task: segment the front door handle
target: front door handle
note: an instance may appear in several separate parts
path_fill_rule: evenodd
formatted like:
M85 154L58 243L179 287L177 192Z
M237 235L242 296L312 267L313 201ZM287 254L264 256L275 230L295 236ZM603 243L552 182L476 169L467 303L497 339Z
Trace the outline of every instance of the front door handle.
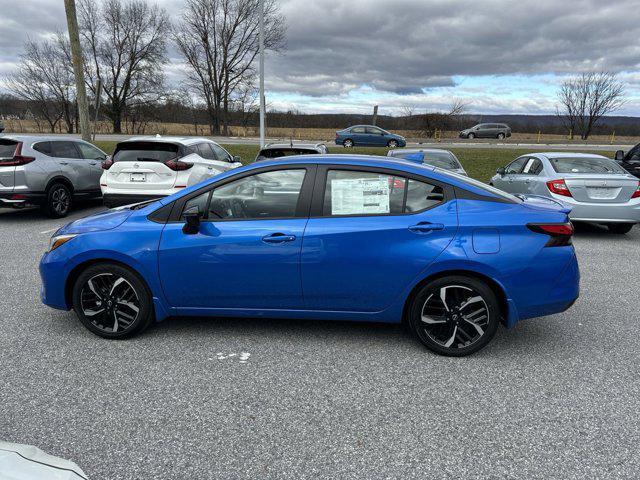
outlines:
M68 162L63 161L59 162L61 165L67 165L70 163Z
M417 224L409 227L408 228L409 230L415 233L421 234L430 233L431 231L444 229L444 224L440 223L421 222Z
M288 235L281 232L270 234L262 237L262 241L269 244L275 244L295 241L296 237L295 235Z

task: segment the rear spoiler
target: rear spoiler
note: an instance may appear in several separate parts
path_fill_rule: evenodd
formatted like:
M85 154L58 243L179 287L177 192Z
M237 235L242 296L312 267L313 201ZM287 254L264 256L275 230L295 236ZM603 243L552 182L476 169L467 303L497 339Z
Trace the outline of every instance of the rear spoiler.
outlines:
M533 200L529 203L536 204L534 203L547 204L553 204L559 207L561 212L567 214L571 212L571 208L567 207L560 202L554 199L547 197L539 195L529 194L516 194L516 196L526 202L529 200Z

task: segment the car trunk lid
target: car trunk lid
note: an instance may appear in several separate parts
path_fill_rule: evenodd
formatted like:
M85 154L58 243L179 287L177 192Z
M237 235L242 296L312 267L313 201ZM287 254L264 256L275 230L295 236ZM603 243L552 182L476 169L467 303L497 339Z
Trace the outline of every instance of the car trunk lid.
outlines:
M638 187L638 179L622 174L600 175L590 175L586 174L564 175L564 181L572 196L577 202L594 203L623 203L629 201Z

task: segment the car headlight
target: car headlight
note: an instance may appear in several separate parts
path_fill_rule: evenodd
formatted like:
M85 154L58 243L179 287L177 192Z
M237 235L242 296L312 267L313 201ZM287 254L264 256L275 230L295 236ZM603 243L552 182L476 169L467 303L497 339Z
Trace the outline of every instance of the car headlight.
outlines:
M78 235L76 234L62 234L64 235L59 235L51 237L50 242L49 248L49 252L50 252L56 249L70 240L76 237Z

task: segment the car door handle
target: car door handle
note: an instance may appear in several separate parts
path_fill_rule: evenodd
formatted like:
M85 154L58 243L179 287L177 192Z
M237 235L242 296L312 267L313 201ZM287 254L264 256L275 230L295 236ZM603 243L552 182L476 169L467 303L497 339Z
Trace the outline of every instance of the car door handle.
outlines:
M70 163L68 162L60 161L59 163L62 165L67 165Z
M270 234L262 237L262 241L266 243L273 244L289 242L295 241L296 237L295 235L288 235L281 232Z
M409 227L408 228L409 230L415 233L421 234L428 233L435 230L440 230L444 229L444 224L440 223L421 222L417 224Z

